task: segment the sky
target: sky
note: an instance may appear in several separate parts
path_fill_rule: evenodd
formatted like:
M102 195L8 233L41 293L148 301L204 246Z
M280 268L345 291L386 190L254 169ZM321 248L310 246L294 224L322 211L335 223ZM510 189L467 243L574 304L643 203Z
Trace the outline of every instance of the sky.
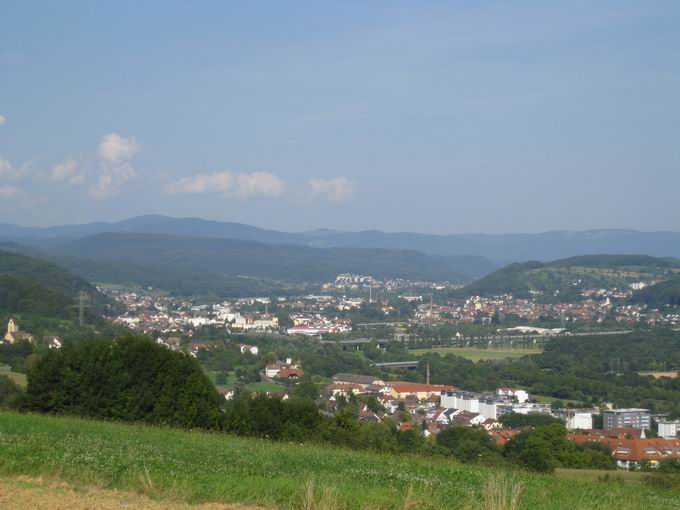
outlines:
M411 231L433 233L492 233L609 228L680 231L680 4L677 0L525 1L257 1L117 1L113 2L4 0L0 4L0 222L32 226L119 220L142 214L203 217L289 231L317 229Z

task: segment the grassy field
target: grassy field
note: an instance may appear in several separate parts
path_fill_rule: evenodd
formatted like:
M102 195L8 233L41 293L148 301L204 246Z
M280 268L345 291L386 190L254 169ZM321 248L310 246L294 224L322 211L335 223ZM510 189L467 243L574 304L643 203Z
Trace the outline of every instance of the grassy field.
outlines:
M489 349L469 348L447 347L441 348L419 349L409 350L412 354L417 356L429 353L437 353L441 355L452 354L459 356L464 357L473 361L486 360L495 360L509 358L519 358L526 355L535 354L539 354L543 351L539 349L525 349L521 348L513 349Z
M279 393L284 392L288 389L285 386L273 383L265 382L256 382L247 384L246 387L249 391L256 393L265 393L270 392ZM216 387L220 390L229 390L234 388L236 384L236 376L234 372L228 372L227 382L224 384L216 384ZM207 371L208 375L214 383L218 372L212 371Z
M26 387L27 381L26 375L22 373L12 372L10 367L6 365L0 365L0 376L5 376L7 377L18 385L24 388Z
M601 481L606 480L612 483L618 483L628 485L635 485L639 486L643 484L645 478L650 474L645 472L626 471L620 470L612 472L604 472L600 470L561 469L557 469L555 473L556 477L563 480L568 480L580 482L587 481Z
M14 480L21 476L40 477L80 488L95 487L103 491L117 490L140 494L153 500L173 503L238 503L283 509L331 510L350 509L527 509L639 509L680 507L680 494L624 484L601 482L591 476L578 480L555 476L503 471L458 464L450 460L351 451L335 448L236 438L226 435L99 422L76 419L0 413L0 476ZM500 501L513 497L521 499L521 505L509 505Z

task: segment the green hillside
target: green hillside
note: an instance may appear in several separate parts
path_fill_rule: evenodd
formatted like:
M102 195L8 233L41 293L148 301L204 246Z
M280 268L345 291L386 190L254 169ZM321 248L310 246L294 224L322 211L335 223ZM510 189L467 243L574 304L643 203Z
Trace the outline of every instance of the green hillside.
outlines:
M50 251L52 255L78 257L155 267L173 271L195 273L199 272L220 274L232 277L245 276L293 283L326 281L334 279L340 273L355 273L366 274L379 278L403 278L413 280L440 280L463 281L464 277L450 270L446 264L418 251L356 248L313 248L302 246L280 244L276 245L230 239L221 239L154 234L107 233L88 236L65 244Z
M48 261L9 251L0 250L0 308L0 312L13 313L31 313L47 316L63 318L75 318L76 300L80 292L84 291L90 300L88 304L90 311L93 315L100 315L113 303L84 279Z
M434 509L519 508L515 506L501 506L496 497L505 498L513 491L521 495L520 509L607 509L614 505L621 509L675 508L680 505L680 493L646 486L603 482L566 480L555 476L503 471L460 464L444 459L349 451L345 449L237 438L226 435L43 416L6 413L0 413L0 475L52 476L76 485L141 492L160 500L257 504L267 508L304 509Z
M456 294L460 296L472 296L476 295L487 296L510 293L516 296L529 296L533 290L545 293L545 299L579 300L582 289L595 288L627 287L631 283L645 279L671 277L680 271L680 260L671 258L661 258L639 255L587 255L547 262L532 261L511 264L492 273L466 286Z
M653 307L662 307L667 305L680 306L680 278L671 278L639 290L632 296L632 302L649 305Z
M0 313L8 313L12 314L21 313L37 314L47 316L61 318L68 318L74 315L74 301L59 293L32 280L20 278L0 273Z

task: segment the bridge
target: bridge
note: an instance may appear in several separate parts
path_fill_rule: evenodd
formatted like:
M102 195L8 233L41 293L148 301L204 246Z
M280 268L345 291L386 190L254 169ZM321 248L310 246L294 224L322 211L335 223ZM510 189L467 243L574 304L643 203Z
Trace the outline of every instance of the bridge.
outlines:
M360 350L367 344L374 342L377 344L379 348L385 349L390 340L386 339L377 339L359 338L354 339L336 340L321 340L320 343L323 344L336 344L340 346L343 350Z
M372 366L380 368L395 369L403 368L410 369L414 369L418 367L418 361L401 361L397 362L393 362L377 363L372 364Z

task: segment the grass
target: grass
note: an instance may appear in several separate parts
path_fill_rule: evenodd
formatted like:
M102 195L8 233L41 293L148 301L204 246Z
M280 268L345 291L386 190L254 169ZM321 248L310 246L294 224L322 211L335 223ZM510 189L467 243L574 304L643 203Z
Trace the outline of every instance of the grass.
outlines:
M191 503L213 502L261 505L269 508L322 510L478 509L619 509L680 508L680 493L623 484L605 483L591 477L580 480L462 465L446 459L351 451L340 448L281 443L233 437L225 434L183 431L172 429L3 412L0 416L0 477L47 477L83 487L134 492L156 500Z
M585 481L604 481L618 483L628 485L635 485L639 486L643 484L644 478L650 476L648 472L616 470L618 471L609 471L581 469L556 469L555 476L560 479L580 482Z
M448 347L441 347L441 348L415 349L408 351L417 356L429 353L437 353L441 355L452 354L466 358L473 361L488 360L494 360L510 358L519 358L528 355L541 353L542 349L528 349L524 348L508 349L492 349L470 348Z
M27 384L27 379L26 374L11 371L11 367L4 365L0 365L0 376L5 376L7 377L20 387L25 388Z
M265 393L270 392L279 393L286 392L287 387L282 385L266 382L256 382L247 384L246 387L249 391L256 393ZM233 371L228 373L227 382L224 384L216 384L216 387L220 390L229 390L234 388L237 382L235 373ZM207 374L214 383L218 372L214 371L206 371Z

